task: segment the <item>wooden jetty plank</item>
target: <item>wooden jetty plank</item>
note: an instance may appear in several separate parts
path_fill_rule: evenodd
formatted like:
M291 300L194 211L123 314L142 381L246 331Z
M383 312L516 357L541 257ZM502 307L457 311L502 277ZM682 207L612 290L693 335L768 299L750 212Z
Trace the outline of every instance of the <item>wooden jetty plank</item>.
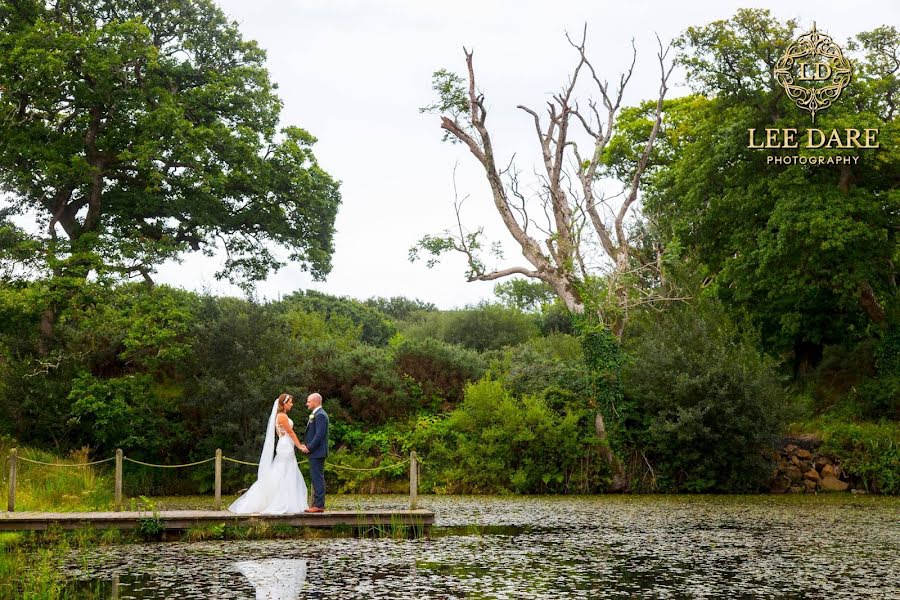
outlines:
M52 523L65 530L93 527L100 529L130 529L138 527L140 520L158 516L164 530L184 530L198 525L223 523L234 526L250 526L262 524L328 528L340 525L359 527L399 525L431 527L434 521L434 512L426 510L327 511L323 513L305 513L278 515L260 514L238 514L227 511L173 510L154 513L146 511L53 513L43 512L26 512L0 513L0 531L33 531L46 530Z

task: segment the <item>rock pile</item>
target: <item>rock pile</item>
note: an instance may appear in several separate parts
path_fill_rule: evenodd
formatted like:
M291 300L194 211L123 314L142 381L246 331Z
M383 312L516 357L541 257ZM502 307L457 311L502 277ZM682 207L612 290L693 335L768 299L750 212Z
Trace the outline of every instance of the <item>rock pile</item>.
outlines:
M812 436L791 438L785 440L782 450L775 455L775 467L772 474L771 493L813 493L831 491L846 491L850 488L849 477L843 470L836 460L831 457L818 454L816 451L821 444L820 440Z

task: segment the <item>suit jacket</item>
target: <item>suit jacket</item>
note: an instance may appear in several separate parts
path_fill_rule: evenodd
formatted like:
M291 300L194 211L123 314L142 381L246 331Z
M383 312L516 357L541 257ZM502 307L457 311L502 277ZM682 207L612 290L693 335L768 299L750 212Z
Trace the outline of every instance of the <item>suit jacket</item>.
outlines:
M327 413L321 408L315 412L313 420L308 422L304 437L304 443L310 451L308 455L311 458L324 458L328 456L329 447L328 438L329 419Z

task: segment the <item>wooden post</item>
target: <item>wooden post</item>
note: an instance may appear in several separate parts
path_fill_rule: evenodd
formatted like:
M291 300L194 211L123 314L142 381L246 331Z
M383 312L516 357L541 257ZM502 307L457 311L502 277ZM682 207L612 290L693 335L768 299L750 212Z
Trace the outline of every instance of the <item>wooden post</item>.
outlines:
M416 453L413 449L410 454L410 510L416 510L417 506L418 467Z
M215 460L215 510L221 510L221 485L222 463L222 453L221 449L216 449Z
M123 453L121 449L116 449L115 472L115 511L122 511L122 491L123 469Z
M17 448L11 448L9 456L10 467L9 482L8 507L8 512L14 512L15 508L15 493L17 469Z

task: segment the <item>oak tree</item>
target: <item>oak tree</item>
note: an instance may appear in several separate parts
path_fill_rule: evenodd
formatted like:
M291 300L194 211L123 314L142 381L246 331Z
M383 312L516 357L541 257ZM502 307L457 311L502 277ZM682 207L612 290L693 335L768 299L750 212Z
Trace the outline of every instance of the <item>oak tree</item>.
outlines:
M36 218L32 239L38 243L51 280L76 282L92 275L122 277L143 276L149 283L157 265L191 251L226 254L225 266L216 274L246 288L284 264L278 249L318 281L330 272L335 218L340 201L339 184L319 166L311 148L317 139L297 125L278 127L282 102L264 64L266 53L255 41L243 39L238 29L212 1L86 0L0 0L0 190L7 193L7 210ZM52 305L44 321L52 322Z

